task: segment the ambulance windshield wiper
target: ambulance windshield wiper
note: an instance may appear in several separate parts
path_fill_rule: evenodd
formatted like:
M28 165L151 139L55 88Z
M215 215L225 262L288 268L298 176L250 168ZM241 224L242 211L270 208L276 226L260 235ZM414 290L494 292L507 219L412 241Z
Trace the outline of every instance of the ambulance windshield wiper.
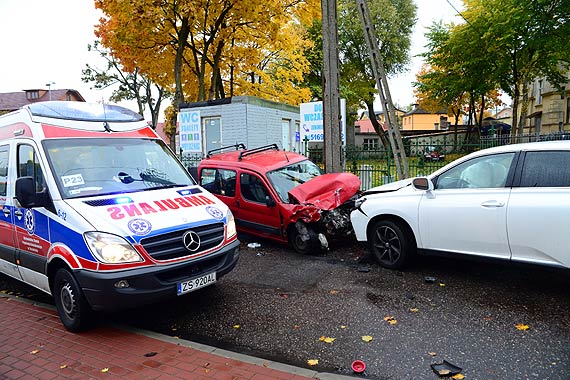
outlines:
M154 183L157 184L161 184L157 187L166 187L183 186L169 180L151 174L143 173L145 172L140 173L140 179L136 179L127 173L123 172L119 172L117 176L120 181L125 184L129 184L138 181Z

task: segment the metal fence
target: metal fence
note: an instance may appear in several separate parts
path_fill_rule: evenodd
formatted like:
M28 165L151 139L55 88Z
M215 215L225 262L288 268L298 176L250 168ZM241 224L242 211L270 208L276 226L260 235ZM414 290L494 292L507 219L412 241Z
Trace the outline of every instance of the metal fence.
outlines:
M491 147L515 143L557 140L570 140L570 132L559 132L546 135L539 135L533 134L514 136L508 134L487 136L465 135L465 133L410 137L403 140L411 176L421 176L429 174L458 158L475 151ZM398 180L397 172L392 153L390 149L366 149L356 146L346 146L343 151L345 170L358 176L361 180L363 190ZM324 167L322 148L309 148L306 156L322 168ZM199 154L193 155L183 155L180 159L186 168L197 167L203 156Z

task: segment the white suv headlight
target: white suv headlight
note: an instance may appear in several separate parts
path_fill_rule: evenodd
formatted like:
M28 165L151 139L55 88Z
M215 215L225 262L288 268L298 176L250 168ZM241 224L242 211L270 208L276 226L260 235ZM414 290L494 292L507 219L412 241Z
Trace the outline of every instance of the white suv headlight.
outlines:
M141 262L143 260L139 253L124 239L118 236L106 233L98 232L88 232L84 234L84 236L86 242L91 251L100 262L113 264L116 263L122 263Z
M236 230L235 220L233 215L231 211L229 210L228 209L227 226L227 238L233 237L237 233Z
M366 201L366 197L363 197L356 199L355 204L355 208L360 208L362 204Z

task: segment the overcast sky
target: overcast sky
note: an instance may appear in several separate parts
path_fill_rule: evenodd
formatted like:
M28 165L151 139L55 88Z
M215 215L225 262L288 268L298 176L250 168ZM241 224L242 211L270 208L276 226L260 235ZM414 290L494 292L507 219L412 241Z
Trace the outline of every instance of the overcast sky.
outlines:
M47 88L46 84L54 82L52 89L74 89L79 91L87 101L99 101L103 98L107 99L111 91L91 90L89 85L81 82L81 72L87 63L93 64L99 62L97 53L89 53L86 46L95 40L94 25L98 23L99 13L95 10L93 0L0 0L0 45L2 49L2 57L0 61L0 92L13 92L35 88ZM418 7L418 20L413 37L411 54L415 55L424 51L426 27L439 20L449 21L453 19L456 13L451 4L460 9L461 0L415 0ZM390 90L394 103L403 106L413 103L413 95L411 83L415 80L415 75L421 66L421 60L414 57L409 72L390 81Z

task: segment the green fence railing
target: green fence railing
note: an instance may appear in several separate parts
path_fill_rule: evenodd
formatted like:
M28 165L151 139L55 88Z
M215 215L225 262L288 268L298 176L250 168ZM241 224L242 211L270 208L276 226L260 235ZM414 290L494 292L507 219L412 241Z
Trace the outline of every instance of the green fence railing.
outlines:
M517 136L503 135L480 136L473 135L466 137L464 133L409 137L403 140L411 176L416 177L430 174L452 161L467 154L481 149L508 144L552 140L570 140L570 132L559 132L546 135L537 135L533 134ZM397 172L392 153L390 149L366 149L356 146L347 146L343 151L345 166L345 170L358 176L361 180L361 189L365 190L377 186L398 180ZM324 165L322 148L308 148L305 155L323 169ZM184 154L180 159L186 168L197 167L203 157L199 154L191 155Z

